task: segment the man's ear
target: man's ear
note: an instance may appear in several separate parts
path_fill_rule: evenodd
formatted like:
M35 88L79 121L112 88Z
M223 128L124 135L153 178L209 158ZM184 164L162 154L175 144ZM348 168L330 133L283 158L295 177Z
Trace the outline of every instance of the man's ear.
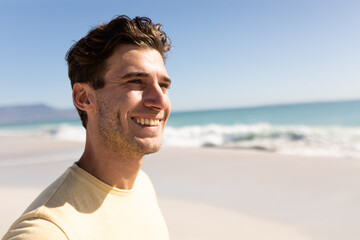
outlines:
M81 110L88 112L94 111L95 107L95 90L91 88L88 84L84 83L75 83L73 87L73 91L72 95L75 106Z

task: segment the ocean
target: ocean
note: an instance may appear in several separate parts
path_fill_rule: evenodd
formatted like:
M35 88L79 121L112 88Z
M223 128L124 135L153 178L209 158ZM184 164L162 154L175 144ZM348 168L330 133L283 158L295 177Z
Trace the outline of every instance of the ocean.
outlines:
M238 149L249 149L287 154L309 156L325 156L355 158L360 157L360 101L310 103L267 106L232 109L180 112L172 112L164 134L163 147L171 146L192 147L216 147ZM79 120L67 121L48 122L0 125L0 136L34 136L51 138L60 140L79 141L85 141L85 133Z

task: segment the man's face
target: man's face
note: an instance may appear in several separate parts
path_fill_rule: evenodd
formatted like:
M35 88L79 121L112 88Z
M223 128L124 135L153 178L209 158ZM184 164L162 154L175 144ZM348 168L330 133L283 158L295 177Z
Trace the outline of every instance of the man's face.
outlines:
M171 106L167 91L170 85L170 80L167 74L162 57L157 50L142 48L132 45L120 45L107 60L104 77L105 87L96 91L97 115L97 123L99 134L107 149L116 152L129 152L142 155L158 151L161 145L162 136L165 125L170 113Z

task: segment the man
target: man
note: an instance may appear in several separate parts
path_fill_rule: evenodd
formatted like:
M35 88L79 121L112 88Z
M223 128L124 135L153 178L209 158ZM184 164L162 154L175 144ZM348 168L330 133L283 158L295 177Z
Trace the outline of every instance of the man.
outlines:
M170 49L170 41L159 24L152 24L151 19L138 17L131 20L126 16L119 16L107 24L91 30L87 35L72 46L67 55L69 74L73 90L73 100L86 131L85 150L79 161L72 166L40 195L11 227L3 239L48 239L95 240L120 239L168 239L166 224L158 207L156 198L150 179L140 170L144 155L158 151L161 145L162 135L165 125L170 113L170 103L167 92L171 82L164 66L165 54Z

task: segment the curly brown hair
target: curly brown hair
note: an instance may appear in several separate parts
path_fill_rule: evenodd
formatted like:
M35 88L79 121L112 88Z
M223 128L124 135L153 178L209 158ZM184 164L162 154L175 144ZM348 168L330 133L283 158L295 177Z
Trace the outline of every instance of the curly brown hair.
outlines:
M115 49L121 44L131 44L147 48L152 48L156 50L160 53L164 60L166 59L165 53L170 50L171 42L167 35L162 30L162 24L153 24L150 18L144 17L136 17L132 19L124 15L113 18L108 24L103 24L90 30L87 35L74 44L69 50L66 55L66 60L68 64L68 75L71 81L71 86L78 82L87 83L94 89L100 89L104 87L105 83L102 77L105 69L105 61L111 56ZM87 121L87 113L75 106L79 114L83 125L86 129Z

